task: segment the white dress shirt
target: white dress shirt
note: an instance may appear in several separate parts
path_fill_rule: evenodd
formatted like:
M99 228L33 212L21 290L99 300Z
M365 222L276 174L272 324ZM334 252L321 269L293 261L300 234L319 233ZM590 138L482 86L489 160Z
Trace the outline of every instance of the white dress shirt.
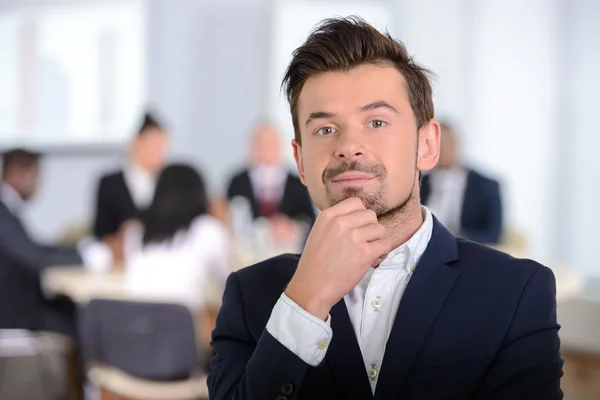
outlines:
M461 230L461 217L468 172L463 167L454 167L446 170L440 169L436 169L430 173L430 194L427 205L430 210L449 231L458 236Z
M257 199L261 199L269 201L279 202L283 197L287 175L286 169L281 166L255 166L250 169L249 174L254 194Z
M113 259L111 249L106 245L96 241L89 236L77 242L76 249L81 258L85 268L96 272L101 272L110 269ZM0 185L0 199L13 215L19 217L25 202L18 192L10 185L3 181Z
M154 194L157 181L157 177L135 164L133 164L124 170L124 175L125 181L137 209L143 209L149 206L152 201Z
M427 246L432 235L433 223L432 215L426 207L422 207L424 222L414 235L406 242L388 254L378 268L371 268L359 283L344 299L348 312L362 355L373 393L376 386L385 351L386 344L392 328L400 302L411 276ZM274 308L266 328L273 337L311 366L318 366L324 359L328 346L332 339L331 316L325 322L305 311L283 293Z
M192 308L202 307L205 299L207 284L212 278L222 289L228 276L233 270L231 240L229 233L220 221L209 215L203 215L194 220L188 230L179 232L169 241L142 246L143 227L138 223L131 224L125 231L125 283L126 291L134 296L172 301L185 304Z

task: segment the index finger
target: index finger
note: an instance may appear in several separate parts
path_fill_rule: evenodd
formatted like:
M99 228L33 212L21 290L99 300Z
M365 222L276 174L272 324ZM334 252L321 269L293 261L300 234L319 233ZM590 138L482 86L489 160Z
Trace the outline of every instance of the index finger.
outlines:
M327 213L329 217L336 217L349 214L353 212L366 209L363 203L359 198L355 197L351 197L340 202L334 205L323 211L323 213Z

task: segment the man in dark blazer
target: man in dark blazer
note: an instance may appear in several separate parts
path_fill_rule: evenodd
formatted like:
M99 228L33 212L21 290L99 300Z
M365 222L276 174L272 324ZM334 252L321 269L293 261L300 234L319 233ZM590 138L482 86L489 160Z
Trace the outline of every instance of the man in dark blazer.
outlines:
M46 268L54 266L80 266L83 262L82 257L89 259L98 251L111 251L106 247L98 243L80 244L79 249L40 245L29 236L20 218L20 212L25 203L34 195L38 185L39 169L39 154L24 150L18 149L3 153L2 181L0 185L0 329L13 329L50 330L73 336L74 332L74 317L75 309L72 303L58 299L48 300L41 294L39 273Z
M113 236L119 231L123 223L135 217L138 210L147 207L152 199L157 178L164 165L168 143L168 135L160 123L150 114L146 114L136 135L131 144L131 157L128 165L122 170L103 176L100 180L97 191L96 208L93 230L95 237L103 239Z
M476 242L487 244L498 244L501 238L502 228L502 204L499 183L476 172L463 166L460 162L456 133L451 125L447 123L441 123L441 149L440 160L436 168L430 173L423 176L421 184L421 200L452 233Z
M315 213L308 191L297 176L287 171L282 162L281 145L279 134L273 126L263 122L257 126L252 134L250 146L251 154L251 165L233 176L228 186L227 193L227 199L231 200L238 196L247 200L250 206L253 219L264 217L268 218L277 215L282 215L294 220L299 220L305 222L310 226L314 223Z
M560 380L562 372L556 316L555 281L551 271L533 261L516 259L482 245L454 237L419 201L419 172L431 170L439 159L440 125L433 117L432 89L426 71L414 62L404 46L356 17L324 21L295 52L284 79L295 129L294 152L301 180L322 212L317 218L302 254L278 256L234 273L228 279L212 342L215 351L208 383L211 400L374 399L431 400L442 399L561 399Z

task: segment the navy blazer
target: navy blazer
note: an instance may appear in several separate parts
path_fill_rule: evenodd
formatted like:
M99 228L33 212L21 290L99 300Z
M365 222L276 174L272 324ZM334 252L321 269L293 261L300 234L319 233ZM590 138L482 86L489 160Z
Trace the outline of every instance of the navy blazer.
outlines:
M470 169L468 172L462 207L460 220L461 226L461 233L467 239L481 243L488 244L497 244L500 240L502 229L502 206L499 183L480 174ZM421 202L426 205L431 192L431 183L429 175L424 175L421 181Z
M559 381L562 373L556 312L555 280L552 271L534 261L518 259L479 244L454 237L435 219L432 237L403 295L388 341L374 397L371 390L360 350L343 299L330 311L333 336L324 361L317 367L311 367L271 336L265 328L273 307L293 275L299 259L299 255L282 255L236 272L229 277L212 339L215 355L208 381L210 400L248 400L337 399L341 400L388 399L417 400L454 399L525 399L548 400L563 399Z
M120 171L102 177L99 183L97 191L95 217L93 227L93 233L96 238L101 238L116 234L120 229L123 223L128 220L136 217L138 211L126 182L124 171Z
M305 221L312 227L316 218L315 212L312 201L307 189L302 183L299 177L290 173L287 173L283 195L278 206L278 212L291 218ZM237 196L241 196L247 199L252 210L253 218L258 218L260 214L259 200L256 198L250 177L250 173L249 169L245 169L233 176L228 186L227 193L227 198L230 200Z

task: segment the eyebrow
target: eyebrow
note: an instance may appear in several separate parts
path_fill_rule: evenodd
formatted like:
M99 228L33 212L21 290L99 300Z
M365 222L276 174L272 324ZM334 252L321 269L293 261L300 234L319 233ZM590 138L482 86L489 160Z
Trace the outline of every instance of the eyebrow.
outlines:
M385 108L395 113L395 114L399 114L399 112L393 106L388 103L384 101L375 101L377 102L373 102L361 107L360 110L361 112L368 111L380 108Z
M395 113L395 114L399 114L395 107L384 101L376 101L371 103L370 103L361 107L360 110L362 112L368 111L380 108L385 108ZM335 117L336 114L330 112L321 111L317 112L310 113L305 123L306 128L313 120L318 119L322 119Z
M316 112L310 113L305 123L305 127L309 125L313 120L318 119L331 118L335 116L335 114L330 112L319 111L321 112Z

